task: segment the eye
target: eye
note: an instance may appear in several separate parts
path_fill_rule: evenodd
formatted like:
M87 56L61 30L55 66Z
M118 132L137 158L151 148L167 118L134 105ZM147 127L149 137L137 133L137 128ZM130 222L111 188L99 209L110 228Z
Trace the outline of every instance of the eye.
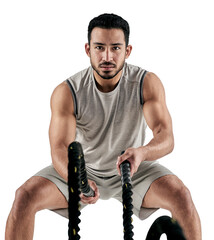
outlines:
M116 46L112 48L115 50L119 50L121 48L117 46Z
M101 46L96 46L95 49L99 50L103 50L103 47Z

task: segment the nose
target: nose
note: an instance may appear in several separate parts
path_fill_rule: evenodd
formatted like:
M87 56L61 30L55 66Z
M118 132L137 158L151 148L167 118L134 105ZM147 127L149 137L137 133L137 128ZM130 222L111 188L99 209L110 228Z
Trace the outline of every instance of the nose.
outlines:
M113 60L113 54L110 49L106 48L104 52L103 53L103 61L109 62Z

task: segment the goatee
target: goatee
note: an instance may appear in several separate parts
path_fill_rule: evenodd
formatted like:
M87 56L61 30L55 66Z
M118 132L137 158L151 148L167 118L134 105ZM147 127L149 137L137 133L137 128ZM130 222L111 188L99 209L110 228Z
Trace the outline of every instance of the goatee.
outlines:
M91 65L94 71L96 71L97 74L102 78L106 80L114 78L123 68L125 63L125 60L121 65L117 72L115 74L111 75L107 76L109 75L102 75L94 65L91 61ZM103 63L98 66L100 67L107 66L112 65L110 66L117 67L115 66L117 65L113 64L106 62L107 63ZM107 74L108 74L109 71L104 72L106 71L103 72Z

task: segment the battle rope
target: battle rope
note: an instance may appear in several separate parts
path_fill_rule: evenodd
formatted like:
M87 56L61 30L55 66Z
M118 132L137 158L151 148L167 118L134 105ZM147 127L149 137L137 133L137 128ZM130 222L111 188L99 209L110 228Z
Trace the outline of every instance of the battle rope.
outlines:
M73 142L69 145L68 150L68 179L69 201L69 208L68 206L69 217L68 232L69 240L78 240L80 239L80 235L78 233L80 229L78 225L79 225L80 221L79 217L80 215L79 203L80 199L80 189L85 196L94 196L94 192L93 191L88 184L87 175L83 153L83 151L80 143L76 142Z
M126 159L120 166L121 174L122 188L123 210L123 216L124 236L124 240L133 240L133 234L134 236L132 229L133 229L132 220L133 209L132 200L132 187L130 173L130 164ZM146 240L159 240L161 236L164 232L167 236L167 240L186 240L186 239L183 234L183 232L180 226L177 221L173 219L168 216L161 216L155 220L151 226L147 235ZM121 156L124 152L124 150L121 154Z
M155 220L149 230L147 235L146 240L159 240L162 234L165 233L167 236L167 240L186 240L186 239L180 226L177 221L173 219L168 216L161 216Z
M94 191L90 187L88 183L83 152L80 142L72 142L68 148L68 179L69 201L69 208L68 206L69 217L68 232L69 240L79 240L80 236L78 233L80 229L79 228L80 218L79 220L80 212L79 206L80 196L81 191L85 196L94 196ZM130 164L128 161L124 161L120 166L121 174L122 189L123 209L124 240L133 240L133 233L132 216L133 212L132 197L132 187L130 173ZM166 234L168 240L186 240L183 234L183 232L178 222L167 216L163 216L156 219L150 228L146 238L146 240L159 240L162 234Z
M132 202L132 187L130 173L130 164L128 161L124 161L120 166L121 175L122 189L123 210L123 214L124 240L133 240L133 236L134 234L132 230L133 228L132 222L132 218L133 210L132 212L133 207ZM124 152L120 153L123 154L123 153Z

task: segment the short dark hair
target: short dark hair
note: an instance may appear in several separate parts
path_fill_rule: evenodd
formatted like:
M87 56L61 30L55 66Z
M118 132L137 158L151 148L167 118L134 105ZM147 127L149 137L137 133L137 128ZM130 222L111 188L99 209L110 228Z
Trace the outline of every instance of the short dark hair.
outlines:
M128 46L129 40L130 30L128 22L121 17L117 15L113 14L109 14L105 13L106 14L99 15L99 16L92 19L89 24L88 29L88 43L90 44L91 37L91 33L92 31L95 27L99 27L105 29L110 29L115 28L123 30L125 38L126 46Z

